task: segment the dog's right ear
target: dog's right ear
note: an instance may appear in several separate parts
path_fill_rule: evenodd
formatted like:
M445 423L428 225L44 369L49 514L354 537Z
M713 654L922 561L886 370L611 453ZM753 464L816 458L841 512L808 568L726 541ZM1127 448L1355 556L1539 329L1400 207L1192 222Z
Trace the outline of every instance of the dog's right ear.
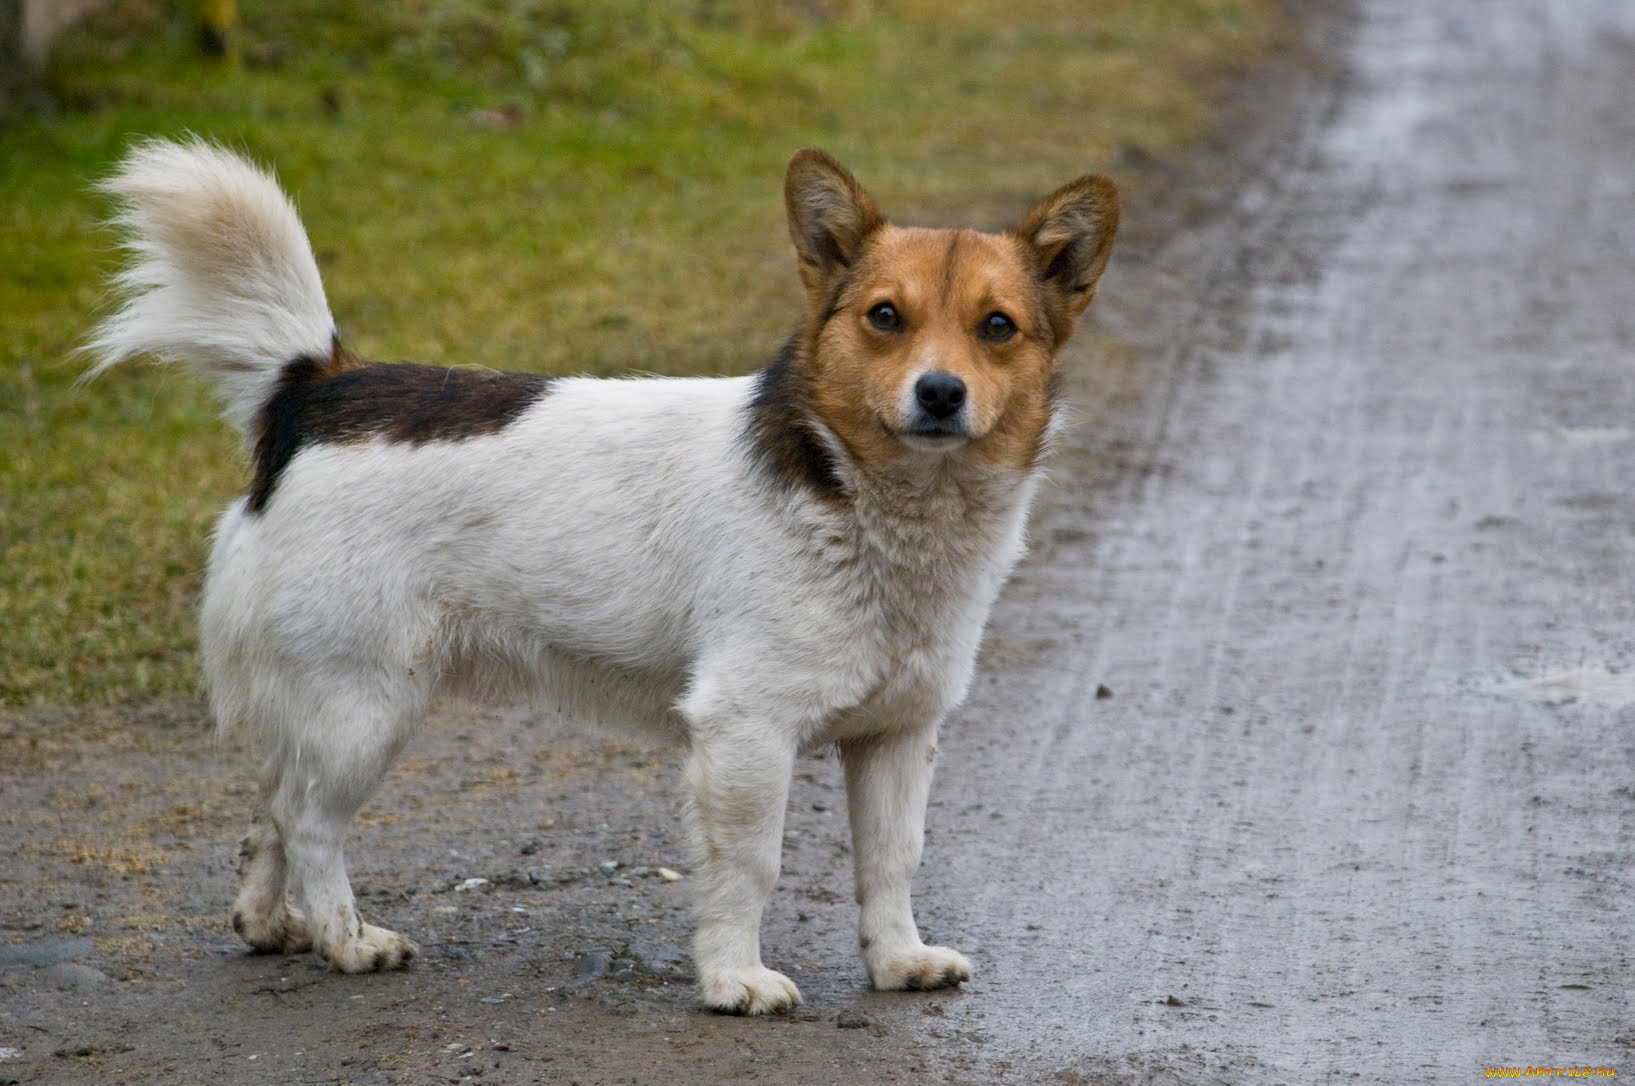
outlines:
M785 182L785 199L790 233L799 259L799 271L809 298L825 297L834 278L852 263L868 235L886 223L873 201L846 169L821 150L809 148L797 152L788 165Z

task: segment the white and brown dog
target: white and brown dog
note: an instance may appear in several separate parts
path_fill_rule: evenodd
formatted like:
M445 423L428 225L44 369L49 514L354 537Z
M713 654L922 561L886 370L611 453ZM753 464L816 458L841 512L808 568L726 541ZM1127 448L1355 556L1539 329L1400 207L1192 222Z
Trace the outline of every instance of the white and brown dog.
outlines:
M989 607L1022 550L1025 520L1054 418L1054 357L1093 296L1117 229L1117 191L1107 179L1086 176L1052 193L1009 234L893 227L844 168L815 149L794 155L784 192L807 303L802 324L770 368L745 378L595 380L364 362L340 346L310 246L294 209L269 176L219 147L159 141L137 146L108 182L134 261L117 279L125 300L91 342L99 371L138 354L186 364L211 379L253 453L253 482L218 523L201 610L204 666L219 728L250 733L266 753L263 806L244 844L233 926L253 948L290 953L312 948L348 973L398 967L416 952L411 940L360 919L342 859L349 824L439 693L546 696L583 714L635 721L686 744L698 856L695 960L702 1003L723 1012L776 1013L801 1001L794 983L761 963L758 925L779 868L782 823L796 752L832 743L843 759L854 845L862 959L877 989L934 988L967 979L971 964L956 950L922 943L910 906L939 723L965 696Z

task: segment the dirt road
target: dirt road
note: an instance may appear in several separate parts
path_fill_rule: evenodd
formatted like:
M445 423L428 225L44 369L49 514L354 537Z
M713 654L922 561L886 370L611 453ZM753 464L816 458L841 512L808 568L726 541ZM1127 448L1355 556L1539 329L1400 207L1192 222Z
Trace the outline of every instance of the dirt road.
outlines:
M224 925L250 786L241 761L211 753L196 706L13 714L0 727L0 1083L638 1083L1291 1083L1482 1079L1488 1067L1635 1067L1635 259L1635 10L1622 0L1364 1L1354 22L1321 30L1333 69L1257 124L1238 126L1136 222L1073 370L1084 418L1036 518L1036 548L997 612L975 696L946 732L918 901L926 932L971 954L979 975L959 993L868 993L852 951L853 911L839 772L831 759L804 760L793 799L784 874L764 932L770 964L794 974L809 1002L795 1017L761 1022L704 1016L690 1007L686 876L671 755L607 739L553 738L515 714L446 713L411 751L359 827L353 875L365 907L422 942L415 970L373 978L329 975L314 960L246 957Z

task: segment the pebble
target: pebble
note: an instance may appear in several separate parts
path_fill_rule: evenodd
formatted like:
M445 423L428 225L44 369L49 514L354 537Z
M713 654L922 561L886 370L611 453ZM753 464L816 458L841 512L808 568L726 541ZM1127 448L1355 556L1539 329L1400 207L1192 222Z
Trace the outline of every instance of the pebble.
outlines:
M72 962L59 962L46 969L44 975L59 989L90 987L106 982L109 978L105 973L92 967Z
M661 879L666 882L674 882L678 881L682 878L681 874L667 867L660 867L655 870Z
M609 860L601 863L599 867L603 874L610 876L620 868L621 864L619 860Z
M656 975L674 975L682 972L688 960L688 952L677 944L656 942L635 941L628 946L627 952L639 968Z
M855 1029L866 1028L869 1024L869 1020L862 1013L855 1011L842 1011L837 1018L837 1027L841 1029Z
M483 887L489 885L490 880L480 877L469 877L455 886L455 891L467 891Z
M611 953L605 949L596 949L588 952L580 958L575 968L575 984L583 984L599 979L607 974L611 967L613 960Z

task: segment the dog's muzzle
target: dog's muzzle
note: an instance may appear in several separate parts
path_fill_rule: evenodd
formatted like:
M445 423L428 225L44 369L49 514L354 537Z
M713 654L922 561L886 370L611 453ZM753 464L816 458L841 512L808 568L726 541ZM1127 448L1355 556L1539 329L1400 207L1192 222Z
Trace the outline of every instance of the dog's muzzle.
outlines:
M945 371L931 370L920 375L914 384L912 402L907 426L897 437L910 447L924 451L944 451L969 442L970 435L966 421L967 386L962 379Z

